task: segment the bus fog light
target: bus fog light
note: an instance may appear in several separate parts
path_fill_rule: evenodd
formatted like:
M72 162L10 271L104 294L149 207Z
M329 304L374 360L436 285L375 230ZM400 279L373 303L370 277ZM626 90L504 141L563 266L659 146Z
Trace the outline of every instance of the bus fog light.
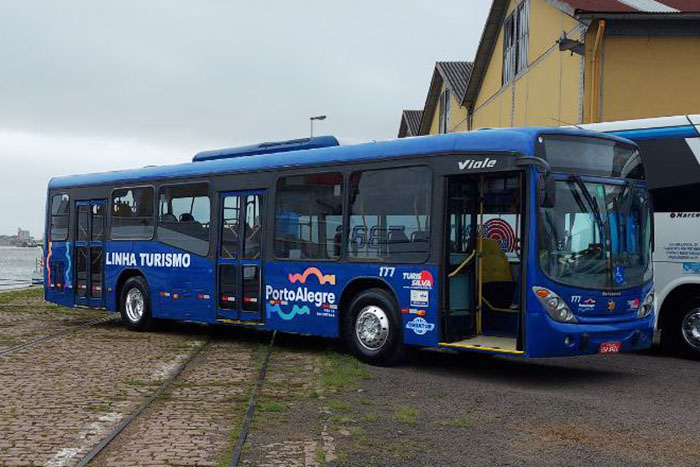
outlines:
M561 322L573 323L577 321L574 315L567 305L558 295L550 290L543 287L533 286L533 292L545 309L550 317L556 321Z

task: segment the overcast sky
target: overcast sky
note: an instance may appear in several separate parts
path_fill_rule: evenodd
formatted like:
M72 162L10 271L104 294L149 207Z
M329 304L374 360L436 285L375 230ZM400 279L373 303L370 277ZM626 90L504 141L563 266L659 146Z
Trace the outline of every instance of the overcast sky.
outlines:
M436 60L473 60L491 0L447 0L443 2L402 0L288 0L262 1L208 0L64 1L0 0L0 234L14 234L20 225L41 238L46 184L51 176L188 161L199 150L308 136L309 115L328 114L328 120L316 124L316 134L331 134L351 140L389 139L397 135L401 109L422 109Z

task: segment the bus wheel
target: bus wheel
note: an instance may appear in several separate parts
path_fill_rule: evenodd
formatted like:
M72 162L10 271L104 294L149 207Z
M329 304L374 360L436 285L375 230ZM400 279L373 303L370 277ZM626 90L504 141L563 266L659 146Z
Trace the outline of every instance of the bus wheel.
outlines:
M681 351L684 356L700 359L700 299L696 299L689 302L682 309L685 311L681 313L682 318L680 322Z
M354 354L367 363L374 365L388 366L396 363L402 359L404 353L398 309L392 297L384 290L375 288L366 291L358 295L350 304L349 311L345 316L344 329L345 339Z
M122 289L120 302L122 320L125 322L128 329L136 331L143 331L149 329L152 323L150 301L148 290L148 286L145 280L139 276L128 278Z

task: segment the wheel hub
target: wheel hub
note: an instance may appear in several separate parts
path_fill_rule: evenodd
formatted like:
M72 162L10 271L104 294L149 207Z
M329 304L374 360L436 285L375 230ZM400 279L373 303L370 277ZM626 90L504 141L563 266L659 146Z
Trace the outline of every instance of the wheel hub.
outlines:
M128 319L133 322L138 322L142 317L144 312L145 304L144 297L141 291L137 288L131 288L127 294L125 302L125 308Z
M700 308L693 310L687 314L683 322L682 330L684 337L688 343L695 348L700 349Z
M362 309L358 315L356 322L356 336L361 345L367 349L372 350L380 349L386 342L389 334L389 321L386 313L379 306L371 305Z

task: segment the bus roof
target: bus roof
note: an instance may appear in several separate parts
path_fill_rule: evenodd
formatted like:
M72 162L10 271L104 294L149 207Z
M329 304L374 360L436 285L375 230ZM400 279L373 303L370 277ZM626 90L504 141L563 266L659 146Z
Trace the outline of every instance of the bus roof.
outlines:
M155 166L126 170L90 174L55 177L50 180L49 189L65 189L75 187L120 184L135 184L156 180L200 177L220 174L250 172L327 164L344 163L436 154L479 152L517 152L527 155L534 155L534 143L539 134L561 134L602 137L628 143L628 140L585 130L547 127L534 127L530 128L495 129L408 138L346 146L338 146L287 152L280 152L193 162L164 166Z

